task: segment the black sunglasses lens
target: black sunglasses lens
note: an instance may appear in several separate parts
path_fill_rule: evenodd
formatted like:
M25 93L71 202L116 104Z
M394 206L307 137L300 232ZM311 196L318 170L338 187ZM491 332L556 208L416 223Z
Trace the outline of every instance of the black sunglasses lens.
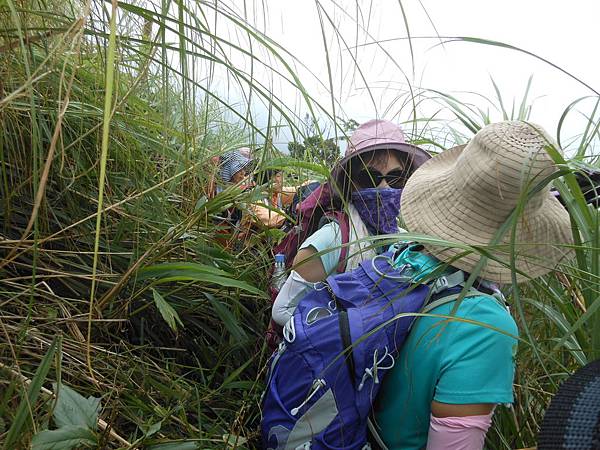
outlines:
M381 173L375 169L365 169L360 172L357 177L357 182L361 187L365 188L376 187L380 184L382 177Z
M407 179L407 175L405 171L392 171L386 175L386 181L390 187L398 189L404 187Z

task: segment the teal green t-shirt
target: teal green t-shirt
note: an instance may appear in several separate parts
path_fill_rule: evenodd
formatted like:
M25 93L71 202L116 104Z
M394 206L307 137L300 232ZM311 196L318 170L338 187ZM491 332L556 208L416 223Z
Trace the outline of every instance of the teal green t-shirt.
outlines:
M389 449L418 450L426 447L431 412L430 407L432 400L449 404L511 403L513 399L514 358L518 332L516 324L504 306L491 296L484 295L462 299L455 316L495 328L436 317L420 317L415 323L403 347L395 365L385 377L375 407L375 424ZM412 259L423 263L424 259L430 260L429 270L441 263L433 257L415 252L405 252L399 263L410 263ZM454 301L433 309L429 314L450 315L455 305Z

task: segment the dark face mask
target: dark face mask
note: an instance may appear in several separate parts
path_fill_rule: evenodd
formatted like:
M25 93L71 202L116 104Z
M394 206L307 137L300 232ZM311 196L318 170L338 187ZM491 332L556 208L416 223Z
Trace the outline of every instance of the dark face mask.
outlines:
M400 213L400 209L401 189L387 188L368 188L359 190L352 192L352 202L369 231L374 234L393 234L398 232L398 217Z

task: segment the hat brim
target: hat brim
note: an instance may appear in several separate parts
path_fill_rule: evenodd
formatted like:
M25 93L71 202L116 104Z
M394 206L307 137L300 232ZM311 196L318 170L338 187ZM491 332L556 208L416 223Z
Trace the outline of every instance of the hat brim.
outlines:
M332 178L335 180L339 180L347 171L347 165L350 160L362 154L378 150L394 150L404 155L409 162L411 167L417 168L426 162L431 159L431 155L423 149L417 146L410 144L403 144L399 143L395 144L385 143L387 144L375 144L356 151L338 161L332 171Z
M401 206L402 216L407 228L412 232L430 235L447 241L482 247L500 261L489 259L479 276L492 282L507 283L512 282L511 259L511 231L507 232L494 247L488 247L512 211L499 215L497 210L487 216L481 211L492 210L498 206L484 203L491 197L483 189L467 198L463 189L454 177L456 163L465 146L460 146L443 152L427 162L411 176L404 187ZM556 198L548 191L541 207L525 206L522 216L518 218L514 240L516 272L517 282L521 282L544 275L552 270L558 263L571 255L572 251L564 245L572 243L571 223L568 213ZM480 253L476 252L465 255L463 249L427 245L427 250L437 258L469 273L473 271L481 259Z

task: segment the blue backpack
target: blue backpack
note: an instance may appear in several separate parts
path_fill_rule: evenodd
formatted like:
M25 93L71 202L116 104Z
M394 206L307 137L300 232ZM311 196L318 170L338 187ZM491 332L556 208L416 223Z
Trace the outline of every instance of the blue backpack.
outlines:
M415 318L411 313L426 312L442 304L455 300L460 294L465 274L461 271L437 279L428 285L411 283L414 273L411 266L394 267L394 260L400 249L396 248L371 260L362 262L359 267L347 273L331 276L318 289L307 294L300 302L293 316L283 329L284 339L271 358L266 390L263 397L261 430L264 448L276 450L317 449L368 449L367 437L368 418L385 373L391 369ZM466 296L483 295L480 291L470 290Z

